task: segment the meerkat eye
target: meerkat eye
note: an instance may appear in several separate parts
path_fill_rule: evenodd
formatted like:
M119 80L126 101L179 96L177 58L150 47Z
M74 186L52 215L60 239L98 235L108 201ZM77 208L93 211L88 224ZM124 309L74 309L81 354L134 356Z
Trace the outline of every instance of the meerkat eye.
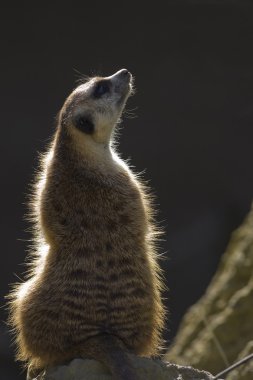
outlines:
M76 121L75 124L77 128L78 129L83 132L87 134L93 134L95 127L91 119L87 117L83 116L79 116Z
M96 85L94 93L94 97L98 98L104 95L104 94L109 92L110 90L109 84L108 81L103 80L103 81L98 82Z

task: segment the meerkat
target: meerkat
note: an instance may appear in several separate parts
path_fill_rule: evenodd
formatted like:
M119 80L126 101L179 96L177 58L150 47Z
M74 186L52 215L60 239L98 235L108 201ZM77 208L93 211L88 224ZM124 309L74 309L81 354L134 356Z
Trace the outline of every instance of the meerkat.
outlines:
M110 369L115 379L136 379L129 360L129 353L145 356L157 355L161 346L165 314L161 296L163 285L156 246L157 229L154 222L152 202L147 188L116 152L114 141L115 130L132 89L132 76L128 70L123 69L108 77L94 77L78 86L66 100L59 114L56 130L49 149L42 160L40 172L36 181L31 203L31 212L35 227L34 246L29 273L25 282L17 285L11 295L10 310L10 322L16 333L17 358L27 364L31 373L80 357L100 360Z

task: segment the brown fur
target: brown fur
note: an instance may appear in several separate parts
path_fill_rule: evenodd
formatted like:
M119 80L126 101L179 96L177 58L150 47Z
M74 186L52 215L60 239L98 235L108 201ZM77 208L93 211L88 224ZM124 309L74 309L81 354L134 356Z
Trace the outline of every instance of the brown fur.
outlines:
M156 230L153 223L153 212L146 188L124 163L119 159L108 141L112 140L111 133L123 109L125 101L115 116L115 109L104 103L92 99L86 90L73 92L65 103L59 117L58 126L49 151L43 160L41 172L36 183L36 191L32 198L32 210L36 225L36 249L32 259L33 267L26 282L17 286L12 295L11 308L11 323L16 332L19 359L28 363L34 368L45 368L71 359L78 356L100 358L97 337L115 337L124 350L128 350L140 355L150 356L158 353L161 342L161 333L164 322L164 311L160 294L162 285L155 246ZM77 107L88 110L96 116L96 132L94 136L87 136L75 128L71 119ZM97 104L104 109L97 110Z

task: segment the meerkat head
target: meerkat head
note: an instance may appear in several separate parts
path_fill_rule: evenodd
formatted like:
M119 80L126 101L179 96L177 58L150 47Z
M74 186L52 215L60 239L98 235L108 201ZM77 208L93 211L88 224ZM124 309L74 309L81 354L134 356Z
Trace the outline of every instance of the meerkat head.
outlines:
M77 87L67 99L60 113L60 128L66 131L80 151L97 151L109 146L113 130L119 120L127 100L132 90L132 75L128 70L123 69L108 77L96 77L92 78L87 82Z

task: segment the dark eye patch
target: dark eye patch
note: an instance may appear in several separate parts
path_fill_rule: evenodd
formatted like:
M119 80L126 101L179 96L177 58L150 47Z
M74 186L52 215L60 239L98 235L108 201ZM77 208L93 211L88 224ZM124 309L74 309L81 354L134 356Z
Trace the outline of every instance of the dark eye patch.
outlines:
M94 132L95 127L93 122L91 118L87 116L80 116L76 118L75 124L76 128L83 132L87 134L93 134Z
M107 80L101 80L96 84L95 89L93 94L95 98L99 98L103 96L105 94L110 92L110 88L109 81Z

